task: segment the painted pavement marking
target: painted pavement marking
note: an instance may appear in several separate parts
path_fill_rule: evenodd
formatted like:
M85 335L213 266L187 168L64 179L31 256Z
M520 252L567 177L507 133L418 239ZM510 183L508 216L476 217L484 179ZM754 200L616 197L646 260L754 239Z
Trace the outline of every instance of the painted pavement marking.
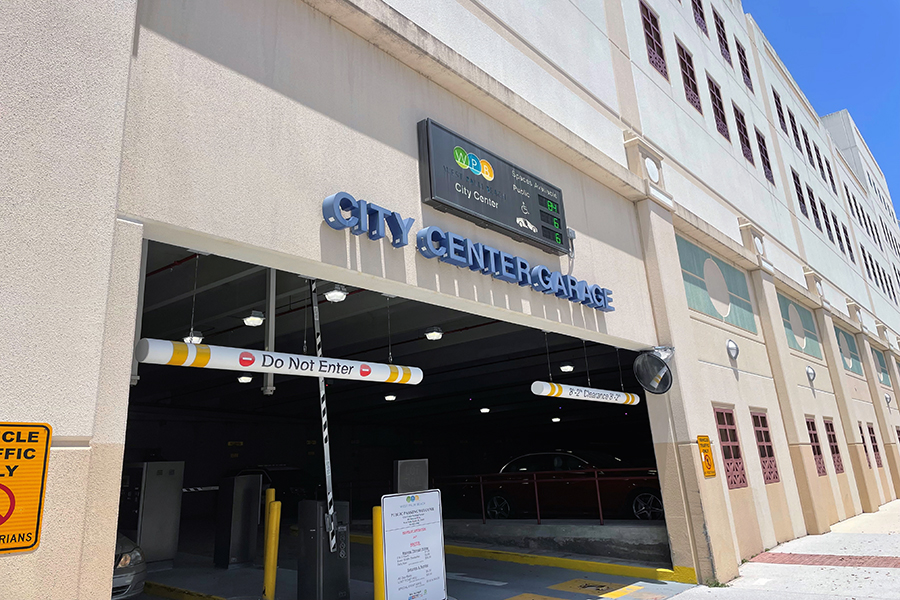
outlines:
M858 556L811 554L777 553L767 552L752 558L750 562L774 564L782 564L816 566L868 567L873 568L900 568L900 557L878 556Z
M630 585L620 589L607 593L601 595L600 598L620 598L642 589L644 586Z

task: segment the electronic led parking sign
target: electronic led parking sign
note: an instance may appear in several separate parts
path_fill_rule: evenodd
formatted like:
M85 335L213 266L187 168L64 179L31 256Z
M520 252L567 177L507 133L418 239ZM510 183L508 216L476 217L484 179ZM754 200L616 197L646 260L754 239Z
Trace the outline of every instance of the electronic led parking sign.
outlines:
M450 213L557 255L569 253L569 243L562 194L560 189L426 118L418 124L420 167L420 178L423 202L439 210Z

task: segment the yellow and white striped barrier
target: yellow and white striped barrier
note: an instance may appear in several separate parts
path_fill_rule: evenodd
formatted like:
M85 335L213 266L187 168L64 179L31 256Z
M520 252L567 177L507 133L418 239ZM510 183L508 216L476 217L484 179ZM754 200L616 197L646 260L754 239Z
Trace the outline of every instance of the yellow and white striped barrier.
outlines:
M531 387L532 394L541 396L558 397L572 399L628 405L638 405L641 398L636 394L605 390L539 381L534 381Z
M140 339L135 350L135 357L138 362L143 363L215 369L243 372L271 373L287 375L393 383L416 385L423 380L423 372L419 368L406 366L291 354L152 339Z

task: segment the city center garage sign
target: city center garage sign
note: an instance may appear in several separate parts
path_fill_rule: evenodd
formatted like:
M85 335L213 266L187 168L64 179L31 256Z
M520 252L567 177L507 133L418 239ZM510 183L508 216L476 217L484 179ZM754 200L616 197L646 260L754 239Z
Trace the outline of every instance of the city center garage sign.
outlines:
M420 177L423 201L439 210L452 213L458 216L558 255L570 252L562 195L560 189L426 118L418 124L420 165Z
M416 244L418 252L427 259L438 259L451 265L488 275L505 282L531 288L536 291L555 296L605 312L615 311L612 302L612 290L576 278L551 269L544 265L531 266L526 259L434 226L430 226L417 231ZM381 240L390 230L393 248L401 248L407 245L414 220L365 200L358 200L346 192L339 192L326 198L322 205L323 218L328 226L338 231L349 228L354 235L366 234L370 240Z

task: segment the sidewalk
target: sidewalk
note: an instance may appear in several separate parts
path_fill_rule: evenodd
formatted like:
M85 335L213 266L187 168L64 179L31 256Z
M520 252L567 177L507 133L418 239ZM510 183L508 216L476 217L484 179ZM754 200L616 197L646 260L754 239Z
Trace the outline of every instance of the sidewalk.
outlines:
M731 582L724 588L697 587L676 595L673 600L691 600L708 599L739 600L763 598L777 598L781 600L810 600L814 598L832 600L900 599L900 499L881 507L878 513L862 514L832 526L832 531L824 535L808 536L788 542L768 552L759 555L740 567L740 577Z

